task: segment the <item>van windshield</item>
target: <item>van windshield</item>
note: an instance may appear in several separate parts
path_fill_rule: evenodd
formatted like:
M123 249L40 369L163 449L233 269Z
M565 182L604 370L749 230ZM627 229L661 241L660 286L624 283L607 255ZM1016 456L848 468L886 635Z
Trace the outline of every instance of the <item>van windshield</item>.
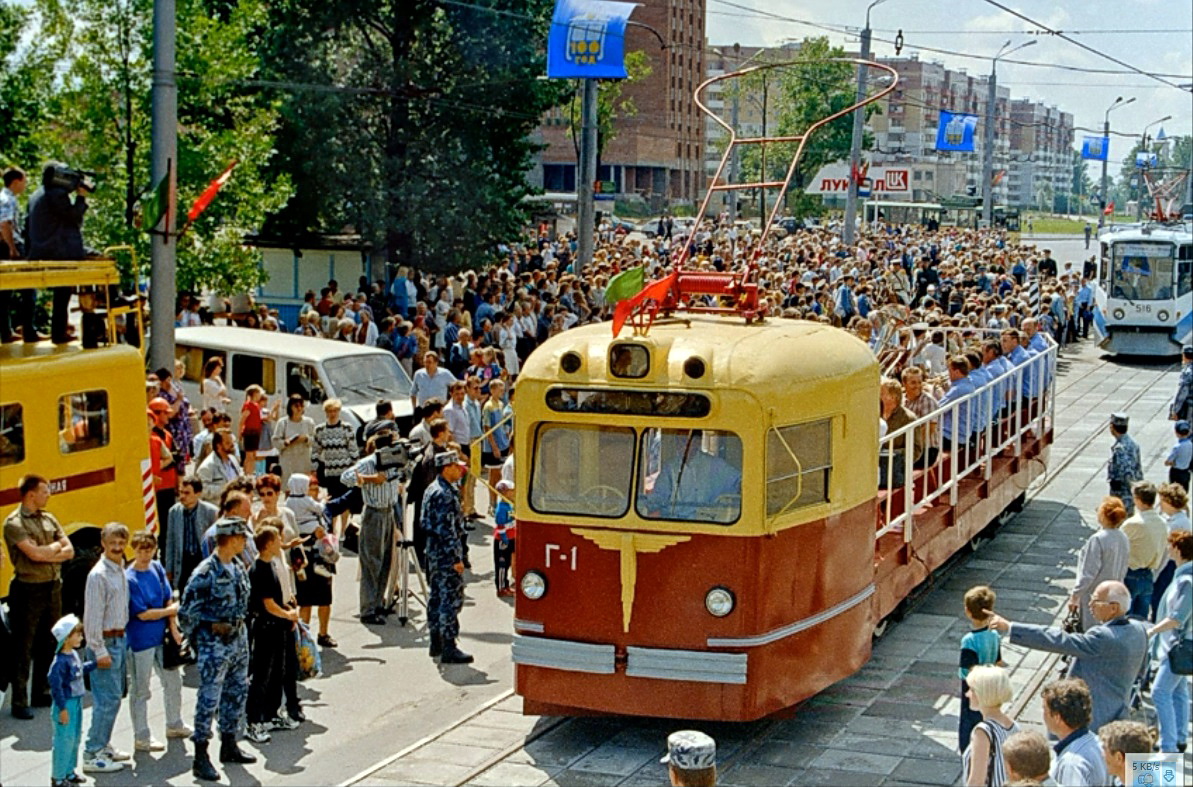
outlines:
M325 360L323 365L331 387L345 405L371 404L381 398L398 399L409 397L411 390L411 381L393 355L387 353L345 356Z

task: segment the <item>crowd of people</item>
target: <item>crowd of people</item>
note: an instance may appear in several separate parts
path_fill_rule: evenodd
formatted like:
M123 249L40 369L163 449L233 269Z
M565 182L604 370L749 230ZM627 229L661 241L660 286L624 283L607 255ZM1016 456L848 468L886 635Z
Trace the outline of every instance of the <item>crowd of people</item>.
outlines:
M1057 262L1048 251L1011 243L1004 232L870 225L852 247L841 243L834 225L767 240L738 235L728 221L708 221L692 235L633 239L602 226L593 263L577 271L575 237L537 233L482 270L435 277L400 267L390 281L361 279L357 293L342 293L336 282L306 296L295 327L250 298L180 298L179 326L229 320L246 326L371 345L391 351L412 379L414 461L398 470L388 464L398 431L388 400L358 432L340 421L341 402L324 400L318 424L300 395L271 406L261 390L248 390L241 413L232 413L218 358L204 368L200 402L190 402L179 383L183 369L158 369L146 378L151 460L158 507L158 534L109 525L102 533L104 555L89 576L82 620L61 617L57 567L73 556L72 546L48 510L49 484L39 475L21 481L22 504L5 523L5 538L17 572L9 600L16 651L12 715L32 719L32 707L53 705L55 720L54 783L78 780L69 747L79 748L81 675L89 672L95 709L83 749L83 771L114 772L129 758L110 741L126 669L137 751L161 751L144 718L153 672L167 701L166 737L191 737L197 778L218 778L206 748L218 718L221 762L251 762L238 739L259 743L306 720L297 696L299 642L314 615L320 648L339 647L329 628L333 592L345 582L335 567L346 538L353 533L360 562L360 621L367 626L386 625L389 553L405 518L413 518L413 546L430 582L430 654L448 665L472 660L456 643L469 555L467 533L488 516L492 522L497 594L510 596L514 555L512 395L523 362L541 342L575 325L609 319L613 306L605 297L611 277L640 264L649 280L666 274L683 254L692 270L739 270L756 260L763 317L822 322L850 330L902 374L882 380L882 422L895 431L1047 350L1045 332L1061 346L1087 337L1093 304L1089 265ZM1041 777L1038 739L1017 734L1002 710L1010 688L998 665L998 632L1035 647L1072 651L1128 631L1147 640L1158 669L1150 683L1166 750L1184 746L1189 680L1163 668L1167 652L1188 627L1190 536L1180 484L1123 486L1114 469L1111 492L1132 498L1099 512L1104 528L1128 537L1111 543L1100 531L1083 550L1074 607L1089 609L1085 634L1066 634L1009 623L993 612L993 591L965 605L976 632L962 652L963 704L961 747L971 784ZM1063 745L1050 770L1060 784L1082 784L1073 758L1106 751L1100 777L1137 738L1136 730L1115 726L1126 708L1120 680L1101 680L1105 660L1077 659L1068 678L1045 691L1045 717ZM984 425L976 413L893 446L932 465L955 433L968 444ZM187 640L201 683L192 729L182 721L179 692ZM1178 418L1170 466L1188 482L1189 424ZM479 449L490 508L478 511L477 480L463 460ZM1039 395L1039 379L1001 392L1007 407ZM1152 623L1124 623L1139 603ZM1144 537L1127 520L1127 505L1135 505ZM1143 648L1133 646L1134 675L1141 674ZM1193 402L1173 406L1180 417Z

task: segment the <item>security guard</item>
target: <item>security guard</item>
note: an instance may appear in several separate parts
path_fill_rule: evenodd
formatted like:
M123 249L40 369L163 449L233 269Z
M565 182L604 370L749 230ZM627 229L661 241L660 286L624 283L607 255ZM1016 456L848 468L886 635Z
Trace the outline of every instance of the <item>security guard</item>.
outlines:
M423 494L421 520L427 534L426 554L430 584L428 604L428 623L430 631L430 656L439 657L442 664L462 664L473 662L472 656L458 649L456 642L459 631L458 614L463 605L464 591L462 574L464 570L463 515L460 497L455 487L469 469L456 452L448 450L435 456L434 465L439 474Z
M1128 434L1129 418L1125 413L1112 413L1110 421L1110 432L1116 439L1112 447L1107 476L1110 494L1122 500L1128 514L1134 514L1134 505L1131 487L1135 482L1143 480L1139 446Z
M245 620L248 610L250 587L248 576L236 557L244 550L248 533L246 521L238 517L226 516L215 523L216 548L194 571L184 591L179 616L183 629L196 649L200 683L196 706L193 739L195 746L193 775L200 780L216 781L220 777L207 754L212 722L218 707L221 738L220 761L226 763L254 763L256 758L240 750L235 739L244 713L248 689L249 646Z
M1177 392L1170 407L1169 419L1175 421L1193 421L1193 345L1187 345L1182 348L1183 367L1180 374Z

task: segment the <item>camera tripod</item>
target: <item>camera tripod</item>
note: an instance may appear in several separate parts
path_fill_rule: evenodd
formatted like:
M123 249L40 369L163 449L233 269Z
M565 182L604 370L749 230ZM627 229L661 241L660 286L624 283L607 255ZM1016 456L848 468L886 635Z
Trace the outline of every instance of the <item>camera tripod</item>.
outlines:
M409 604L412 597L426 610L428 590L425 577L417 559L412 536L412 517L405 516L405 495L401 495L401 514L398 518L399 526L395 533L395 542L391 554L390 569L384 598L387 609L397 612L398 621L404 627L410 618ZM415 594L411 589L410 581L412 572L417 581L422 595Z

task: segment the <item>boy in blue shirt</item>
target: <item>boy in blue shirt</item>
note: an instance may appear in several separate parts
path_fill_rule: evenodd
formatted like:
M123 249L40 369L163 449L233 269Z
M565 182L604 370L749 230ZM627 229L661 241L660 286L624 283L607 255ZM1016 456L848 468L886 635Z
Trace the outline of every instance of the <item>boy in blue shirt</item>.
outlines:
M972 730L982 719L981 713L970 706L966 679L971 669L980 665L991 665L1004 666L1001 658L1000 639L998 633L988 628L996 599L996 593L988 586L980 585L968 590L964 597L965 614L973 628L961 640L958 675L961 679L961 708L959 722L959 750L964 753L969 746Z
M493 549L497 595L503 597L516 595L510 582L516 543L516 528L513 507L510 497L514 488L513 483L507 480L500 480L496 486L498 500L495 511Z
M1190 491L1191 465L1193 465L1193 440L1190 435L1193 430L1189 421L1182 420L1176 422L1174 426L1174 432L1177 439L1167 457L1164 464L1169 467L1169 482L1179 484L1184 487L1186 491Z
M53 707L53 728L51 784L55 787L67 787L85 781L75 772L82 736L82 701L85 691L83 676L96 668L95 660L83 662L76 650L83 644L83 625L75 615L66 615L54 624L51 631L58 644L58 650L48 675Z

